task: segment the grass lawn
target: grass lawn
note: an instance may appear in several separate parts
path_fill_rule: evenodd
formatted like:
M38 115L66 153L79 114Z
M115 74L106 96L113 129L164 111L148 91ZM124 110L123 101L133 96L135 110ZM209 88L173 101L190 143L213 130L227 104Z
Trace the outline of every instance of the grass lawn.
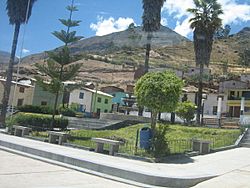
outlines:
M190 127L179 125L164 125L168 127L166 137L168 141L170 150L172 154L177 153L182 153L191 149L191 144L190 139L194 138L208 140L212 141L211 148L217 148L234 144L236 140L241 133L241 130L218 129L208 128L194 127ZM71 138L69 142L77 145L95 148L95 143L91 142L91 137L95 137L108 138L112 139L125 141L125 145L120 147L120 152L131 154L146 155L145 151L138 149L136 154L135 151L135 147L137 130L145 126L146 125L140 124L130 126L116 130L103 130L99 131L93 130L76 130L70 131ZM42 136L47 136L45 132ZM37 136L41 136L41 133L36 135Z
M191 144L190 139L194 138L208 140L212 141L211 148L217 148L234 144L234 143L241 133L241 130L219 129L208 128L194 127L190 127L179 125L164 125L168 127L166 137L168 141L171 154L182 153L191 149ZM76 130L70 131L71 138L68 143L94 148L95 148L95 143L91 141L91 138L94 137L108 138L118 140L125 141L125 145L120 147L119 151L124 153L140 155L144 156L148 154L143 150L139 148L135 154L135 147L137 130L145 126L144 124L138 124L136 125L130 126L116 130L99 130L101 131L93 130ZM48 136L46 132L34 132L33 136L44 137Z

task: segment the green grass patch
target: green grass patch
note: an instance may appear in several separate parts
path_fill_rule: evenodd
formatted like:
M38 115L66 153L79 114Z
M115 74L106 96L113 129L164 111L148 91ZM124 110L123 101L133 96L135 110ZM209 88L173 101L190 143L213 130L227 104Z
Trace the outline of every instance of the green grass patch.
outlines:
M168 126L166 137L167 139L171 154L182 153L191 149L191 139L195 138L196 139L210 140L212 143L211 148L217 148L234 144L234 143L241 133L240 130L213 129L214 128L189 127L180 125L165 125L163 126ZM124 141L126 143L120 147L119 152L135 155L140 155L145 156L149 155L145 150L139 149L135 150L136 138L137 130L145 126L144 124L138 124L136 125L130 126L116 130L76 130L70 131L71 138L69 141L70 143L82 146L88 147L95 148L95 143L91 141L92 136L93 137L108 138L116 140ZM46 134L39 135L39 133L36 133L36 136L46 136ZM108 145L104 147L108 150Z

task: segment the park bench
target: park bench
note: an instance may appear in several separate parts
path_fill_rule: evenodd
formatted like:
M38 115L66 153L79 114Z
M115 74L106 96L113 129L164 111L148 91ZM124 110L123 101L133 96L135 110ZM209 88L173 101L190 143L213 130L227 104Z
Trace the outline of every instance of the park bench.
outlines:
M59 143L57 144L61 145L65 142L67 142L67 139L69 135L67 133L61 132L52 131L48 131L49 138L48 142L49 140L49 143Z
M25 135L29 135L29 133L32 129L27 127L14 125L13 127L14 131L14 135L17 136L24 137Z
M119 145L123 144L123 143L119 141L113 140L102 138L92 138L91 140L95 142L96 143L96 147L95 151L99 153L102 153L103 151L104 144L108 144L109 146L109 155L114 155L115 151L117 153L119 149Z

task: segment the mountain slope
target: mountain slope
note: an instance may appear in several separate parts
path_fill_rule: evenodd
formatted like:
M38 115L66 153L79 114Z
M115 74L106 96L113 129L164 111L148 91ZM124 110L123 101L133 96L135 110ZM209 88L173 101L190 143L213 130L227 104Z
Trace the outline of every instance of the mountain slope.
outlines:
M145 46L144 48L146 34L142 32L139 27L128 29L129 30L98 37L92 37L78 42L70 46L73 53L82 55L82 59L77 62L82 64L77 80L91 81L98 81L108 85L112 84L120 86L135 82L133 76L135 71L139 66L144 64L145 54ZM155 34L152 40L152 49L150 53L150 60L149 65L151 69L158 68L166 68L182 70L186 67L191 67L195 66L195 62L193 44L192 42L167 28L162 27L159 34ZM222 75L227 65L227 70L230 72L242 72L242 67L238 66L239 53L246 48L250 48L250 28L244 28L243 30L227 38L214 41L211 57L210 68L215 75ZM29 76L33 76L36 72L33 63L43 63L46 57L45 53L30 55L22 60L21 68L21 72L28 74Z
M8 64L9 62L10 57L10 53L4 51L0 51L0 64ZM18 58L16 56L15 62L17 63L18 62Z
M106 54L115 52L123 49L132 48L143 48L146 43L147 33L143 32L141 27L133 27L135 28L130 28L124 31L113 33L107 35L101 36L96 36L89 38L87 38L70 45L71 52L75 54L91 53L98 54L106 55ZM189 41L188 39L182 36L170 29L166 27L162 26L158 32L153 32L152 45L153 48L158 47L156 48L168 46L182 45ZM41 53L39 54L34 54L23 58L22 63L33 63L42 59L46 58L46 53Z

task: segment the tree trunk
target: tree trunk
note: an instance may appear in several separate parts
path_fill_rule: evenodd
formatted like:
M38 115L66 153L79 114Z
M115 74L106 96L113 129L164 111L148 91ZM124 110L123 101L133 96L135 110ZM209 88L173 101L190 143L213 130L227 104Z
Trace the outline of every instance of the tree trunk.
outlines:
M161 121L161 112L159 112L158 115L158 121Z
M7 110L9 99L11 89L11 85L13 73L13 69L15 58L16 51L18 40L19 33L20 29L20 24L15 24L15 29L12 43L12 47L10 59L7 72L7 76L6 81L4 87L4 92L2 100L2 107L0 119L0 124L4 125L5 127L5 122Z
M171 124L175 124L175 113L173 112L171 112Z
M138 116L143 116L143 113L144 107L139 106L138 109Z
M153 135L154 135L155 129L156 129L157 115L158 114L156 110L152 110L151 113L151 127Z
M55 116L56 114L57 106L59 95L59 90L56 94L54 105L53 110L52 116L52 120L50 125L50 129L51 131L54 127Z
M202 63L200 63L200 71L199 76L198 89L197 104L197 112L196 121L199 126L201 123L200 119L202 107L202 99L203 83L203 74L204 64Z
M61 85L60 85L58 90L56 94L55 101L53 109L52 119L50 127L51 131L53 129L54 125L55 116L57 108L58 101L59 95L61 89ZM59 78L61 82L62 79L63 69L64 65L61 65L60 73ZM64 88L63 86L63 90L64 92Z
M144 74L146 74L148 72L149 68L149 61L151 48L151 44L152 34L149 32L148 31L147 37L146 50L145 59L144 70Z
M149 31L147 35L146 51L145 57L144 70L144 74L146 74L148 72L149 68L149 62L151 47L151 43L152 35ZM138 112L138 116L142 116L143 114L144 107L139 107Z

